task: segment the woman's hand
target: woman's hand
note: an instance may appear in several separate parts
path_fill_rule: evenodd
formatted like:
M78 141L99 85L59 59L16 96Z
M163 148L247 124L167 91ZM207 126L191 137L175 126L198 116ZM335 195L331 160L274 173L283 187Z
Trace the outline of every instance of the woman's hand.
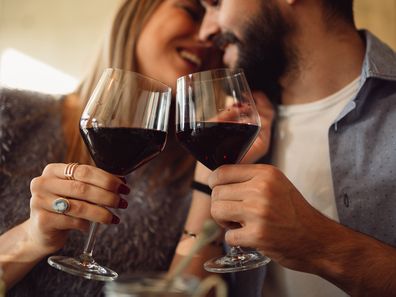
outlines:
M257 110L259 115L261 126L258 136L253 144L240 163L253 163L268 153L271 137L271 129L275 114L274 108L265 94L257 91L258 92L253 92L253 95ZM252 109L248 104L235 104L218 114L210 121L239 122L241 113L251 115ZM246 118L249 122L249 117Z
M271 137L271 129L275 114L274 108L265 94L257 91L252 93L253 95L260 118L261 124L261 128L258 136L253 144L247 153L242 160L241 163L253 163L268 153Z
M84 231L88 230L90 221L105 224L119 224L119 218L113 214L108 208L126 208L128 204L127 201L120 197L120 194L128 194L130 190L119 177L115 176L95 167L87 165L78 165L75 169L73 176L74 180L68 180L64 173L67 164L49 164L44 169L42 175L33 179L31 183L31 193L32 195L30 205L31 208L30 217L27 222L27 230L30 240L47 253L51 253L63 247L66 240L68 231L74 229ZM66 213L57 213L53 208L53 202L59 198L66 198L69 202L70 206Z

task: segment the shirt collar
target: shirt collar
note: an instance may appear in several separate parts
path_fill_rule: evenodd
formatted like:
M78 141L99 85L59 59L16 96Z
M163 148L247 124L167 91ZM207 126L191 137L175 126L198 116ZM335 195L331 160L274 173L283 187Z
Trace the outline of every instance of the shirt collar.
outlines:
M396 54L389 46L385 44L372 34L369 31L363 30L361 32L365 38L366 42L366 51L362 70L361 81L362 85L367 78L377 78L396 81Z

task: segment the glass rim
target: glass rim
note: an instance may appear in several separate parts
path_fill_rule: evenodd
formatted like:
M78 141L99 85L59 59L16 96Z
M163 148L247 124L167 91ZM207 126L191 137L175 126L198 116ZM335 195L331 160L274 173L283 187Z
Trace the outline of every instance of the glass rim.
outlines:
M135 71L123 69L115 67L108 67L104 69L103 72L104 73L112 71L121 72L132 74L142 79L144 79L156 84L157 84L164 88L164 89L165 90L160 92L167 93L172 91L172 88L166 84L159 80L146 75L140 73Z
M210 69L208 70L191 73L180 77L177 79L177 82L184 80L194 81L199 83L211 81L221 80L227 78L232 77L232 78L240 76L244 76L244 72L242 68L213 68L215 69ZM202 75L207 73L215 73L215 77L210 79L205 79L203 80L199 78Z

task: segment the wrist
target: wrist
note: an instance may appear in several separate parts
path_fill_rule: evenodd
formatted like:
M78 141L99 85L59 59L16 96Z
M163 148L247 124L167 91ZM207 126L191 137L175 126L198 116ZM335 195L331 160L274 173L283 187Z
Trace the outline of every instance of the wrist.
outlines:
M201 183L206 184L208 183L208 179L212 171L210 170L201 163L197 161L194 176L194 180Z
M313 257L311 262L314 273L330 281L352 296L389 296L388 290L395 294L396 284L396 273L393 268L396 262L396 253L395 249L373 238L338 224L338 227L332 230L327 236L323 236L323 248L321 253L317 257Z
M352 259L361 254L364 247L360 244L359 235L351 230L350 230L345 227L334 222L334 225L325 232L323 232L321 237L317 238L320 240L320 244L316 254L314 253L311 258L309 267L314 271L311 272L334 282L338 282L338 280L349 278L351 262Z
M212 191L210 187L208 185L194 180L191 184L191 188L198 191L208 195L211 196Z
M57 251L59 247L50 246L40 241L40 235L34 233L35 227L31 226L30 218L28 220L21 224L24 234L25 234L20 246L21 253L25 254L27 258L29 254L31 260L39 260Z
M0 268L2 268L4 273L3 278L7 288L10 288L17 282L43 258L47 255L44 249L40 248L31 238L27 231L28 221L25 222L4 233L0 238Z

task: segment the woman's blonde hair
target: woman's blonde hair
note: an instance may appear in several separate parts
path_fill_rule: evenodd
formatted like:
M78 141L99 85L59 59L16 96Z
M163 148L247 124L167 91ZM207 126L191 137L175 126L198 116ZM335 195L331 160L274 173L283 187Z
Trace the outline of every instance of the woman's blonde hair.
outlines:
M73 118L69 122L77 123L86 104L90 96L104 69L110 67L125 69L126 70L137 71L136 50L136 44L142 29L155 10L164 0L127 0L122 3L115 16L110 30L107 35L98 57L92 69L77 89L71 96L77 98L78 104L75 112L65 116ZM78 130L78 125L70 128L69 145L66 162L71 162L92 163Z

